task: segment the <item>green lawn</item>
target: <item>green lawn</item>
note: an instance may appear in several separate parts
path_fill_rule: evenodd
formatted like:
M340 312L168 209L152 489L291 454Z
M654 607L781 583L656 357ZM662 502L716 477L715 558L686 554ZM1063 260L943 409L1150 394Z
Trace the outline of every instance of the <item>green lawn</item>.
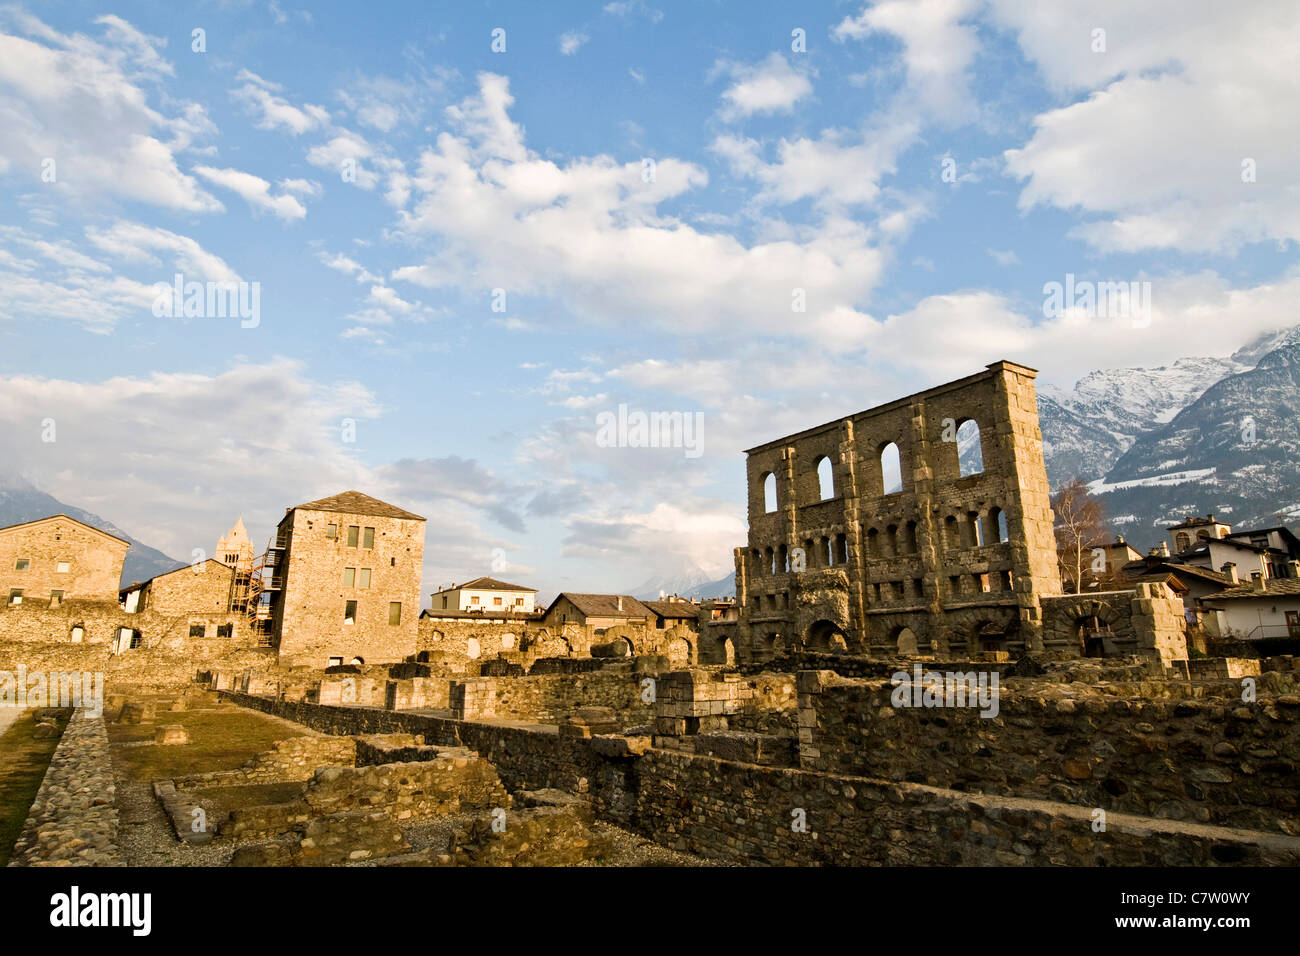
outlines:
M109 736L115 765L129 776L143 782L205 772L237 769L257 754L270 749L276 741L305 735L294 732L281 723L254 712L233 709L229 711L187 712L159 712L154 723L141 725L109 724ZM166 724L180 724L187 730L190 740L187 745L123 747L123 743L153 740L155 727Z
M18 718L0 738L0 867L7 864L60 738L32 739L32 731L37 722L33 712L29 711ZM67 722L66 716L56 720L61 733Z

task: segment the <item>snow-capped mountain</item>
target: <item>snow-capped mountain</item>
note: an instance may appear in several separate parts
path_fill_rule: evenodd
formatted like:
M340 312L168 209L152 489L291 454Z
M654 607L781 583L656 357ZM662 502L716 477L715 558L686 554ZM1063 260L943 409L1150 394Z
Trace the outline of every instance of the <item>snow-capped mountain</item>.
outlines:
M184 566L185 562L180 562L138 541L111 522L97 515L60 501L17 478L0 476L0 527L26 522L61 513L130 542L131 546L125 557L122 578L123 585L136 581L142 581L159 574Z
M630 593L639 600L658 600L662 594L705 599L724 597L734 595L734 573L727 573L719 579L702 568L697 567L676 575L652 577L631 590Z
M1162 528L1194 514L1216 513L1239 527L1278 524L1300 516L1300 326L1264 335L1228 358L1187 358L1157 369L1123 369L1093 372L1069 391L1046 386L1040 391L1039 410L1049 479L1054 487L1076 476L1085 480L1101 499L1115 527L1140 549L1152 546L1163 534Z

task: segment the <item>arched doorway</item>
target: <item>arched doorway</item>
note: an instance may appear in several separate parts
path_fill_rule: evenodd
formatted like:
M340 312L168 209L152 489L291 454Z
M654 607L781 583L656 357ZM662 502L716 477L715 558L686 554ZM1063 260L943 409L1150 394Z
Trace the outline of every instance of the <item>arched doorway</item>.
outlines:
M1110 624L1097 615L1093 614L1079 617L1075 622L1076 634L1083 656L1098 658L1105 656L1105 640L1112 636Z
M809 629L806 644L808 650L823 653L847 653L847 639L842 629L830 620L823 619L815 622Z
M909 628L904 626L896 629L893 636L897 652L901 656L917 656L919 652L918 641L914 632Z

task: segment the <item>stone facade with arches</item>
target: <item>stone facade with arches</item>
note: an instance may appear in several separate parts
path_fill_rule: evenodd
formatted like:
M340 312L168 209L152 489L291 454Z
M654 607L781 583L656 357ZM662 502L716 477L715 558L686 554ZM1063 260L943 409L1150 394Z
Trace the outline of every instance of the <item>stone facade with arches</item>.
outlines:
M1034 382L1036 370L1007 361L990 364L985 371L747 450L749 542L735 552L738 621L731 635L739 661L763 661L779 646L794 650L842 642L847 652L885 657L900 654L899 637L917 653L944 655L992 650L1044 652L1042 599L1061 594ZM709 636L705 653L716 658L723 638Z

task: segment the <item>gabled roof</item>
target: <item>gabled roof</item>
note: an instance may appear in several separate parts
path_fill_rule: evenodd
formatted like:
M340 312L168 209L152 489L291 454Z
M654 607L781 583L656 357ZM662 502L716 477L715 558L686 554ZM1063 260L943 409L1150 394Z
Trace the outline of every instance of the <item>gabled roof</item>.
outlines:
M506 583L490 577L480 577L458 585L454 588L445 588L433 593L441 593L445 591L470 589L477 590L494 590L536 593L537 589Z
M1226 586L1232 583L1226 574L1195 565L1171 561L1166 561L1150 564L1144 560L1127 563L1122 569L1128 577L1145 577L1169 575L1193 577Z
M562 592L552 604L552 609L561 597L566 598L581 612L586 616L607 617L649 617L654 613L641 602L629 595L601 594ZM622 600L622 610L617 606L620 596Z
M1253 583L1248 583L1233 587L1216 594L1206 596L1203 600L1209 602L1231 599L1258 599L1265 600L1282 596L1300 596L1300 579L1294 578L1271 578L1266 581L1266 589L1261 592L1254 591Z
M643 601L642 604L660 617L671 618L697 618L701 606L690 602L680 601Z
M307 510L351 514L424 521L424 517L414 514L355 490L350 490L335 495L298 505L293 510Z
M64 513L57 514L0 528L0 534L26 527L37 525L45 522L62 519L117 542L130 546L130 542L125 539L107 532L74 518Z

